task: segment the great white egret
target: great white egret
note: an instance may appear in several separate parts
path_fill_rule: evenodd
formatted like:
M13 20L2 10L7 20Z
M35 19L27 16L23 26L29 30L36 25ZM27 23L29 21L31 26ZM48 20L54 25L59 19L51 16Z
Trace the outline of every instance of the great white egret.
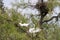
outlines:
M41 29L39 28L30 28L28 32L31 33L36 33L41 31Z
M23 26L28 27L29 25L29 23L22 23L24 24L20 23L18 24L21 26Z

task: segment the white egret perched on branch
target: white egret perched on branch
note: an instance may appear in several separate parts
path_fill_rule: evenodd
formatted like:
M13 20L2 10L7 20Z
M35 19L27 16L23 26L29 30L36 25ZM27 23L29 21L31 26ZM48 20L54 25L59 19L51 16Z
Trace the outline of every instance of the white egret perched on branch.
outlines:
M22 23L24 24L20 23L18 24L21 26L23 26L28 27L29 25L29 23Z
M36 33L41 31L41 29L39 28L30 28L28 32L31 33Z

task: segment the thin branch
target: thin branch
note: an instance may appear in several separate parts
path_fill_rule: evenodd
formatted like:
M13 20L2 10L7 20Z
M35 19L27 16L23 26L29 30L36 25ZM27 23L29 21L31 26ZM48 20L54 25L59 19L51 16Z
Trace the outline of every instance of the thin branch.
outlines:
M56 18L57 21L58 16L54 16L52 17L48 20L44 20L42 23L51 21L52 19Z

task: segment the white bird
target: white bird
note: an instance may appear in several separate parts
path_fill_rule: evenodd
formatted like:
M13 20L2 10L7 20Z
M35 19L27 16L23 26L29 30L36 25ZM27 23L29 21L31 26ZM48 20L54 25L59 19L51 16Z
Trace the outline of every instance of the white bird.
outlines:
M48 0L43 0L44 2L48 2Z
M31 33L36 33L41 31L41 29L37 28L30 28L28 32Z
M30 25L25 23L24 24L20 23L19 23L20 26L24 26L28 27Z

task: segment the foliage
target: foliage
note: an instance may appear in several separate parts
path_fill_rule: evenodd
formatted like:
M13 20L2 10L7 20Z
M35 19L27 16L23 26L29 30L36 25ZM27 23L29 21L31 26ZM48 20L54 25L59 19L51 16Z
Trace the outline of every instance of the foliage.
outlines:
M15 23L19 23L20 21L24 21L22 22L24 23L28 21L22 16L22 15L17 12L16 13L13 9L11 13L12 13L12 14L11 18L9 15L8 17L8 13L1 14L0 12L0 40L33 40L31 39L36 40L34 39L39 40L45 40L45 37L46 35L47 37L47 39L46 40L60 40L59 36L60 38L60 31L59 33L60 28L60 27L59 27L55 24L44 24L43 26L46 30L45 29L43 33L42 31L37 34L39 36L37 37L29 37L27 33L26 35L26 32L23 31L26 30L27 32L27 28L23 27L17 27L13 24ZM35 20L33 16L32 19L32 20L36 27L39 25L35 22L37 22L36 18ZM9 20L11 21L6 21ZM23 20L23 19L24 19L25 20ZM46 33L47 31L47 34ZM44 35L45 35L45 36L44 36Z
M30 36L25 31L28 31L28 28L25 27L21 27L21 26L16 26L16 24L17 24L22 21L22 23L27 23L27 19L25 18L26 17L21 15L21 13L19 13L16 11L17 9L16 10L12 8L7 10L8 11L3 14L0 13L0 40L60 40L60 31L59 30L60 30L60 27L57 24L53 24L51 23L51 24L44 23L42 27L45 29L38 33L36 33L37 36L35 36L33 37L33 35L31 33ZM31 17L33 23L35 24L35 27L39 27L39 25L38 25L38 20L36 19L32 16L32 18ZM52 2L51 5L49 5L49 9L51 7L52 4ZM1 11L0 12L1 12ZM10 14L10 15L9 14ZM48 17L47 18L48 18ZM46 19L46 18L45 18ZM31 37L30 37L31 36Z
M20 27L16 27L14 23L19 23L20 21L27 22L24 20L26 20L23 16L18 13L15 13L13 9L12 13L13 12L11 17L7 15L9 14L7 13L1 14L0 12L0 40L25 40L23 39L29 40L26 38L26 34L21 32L23 31L19 29L18 28ZM19 30L19 31L18 32L18 30Z

